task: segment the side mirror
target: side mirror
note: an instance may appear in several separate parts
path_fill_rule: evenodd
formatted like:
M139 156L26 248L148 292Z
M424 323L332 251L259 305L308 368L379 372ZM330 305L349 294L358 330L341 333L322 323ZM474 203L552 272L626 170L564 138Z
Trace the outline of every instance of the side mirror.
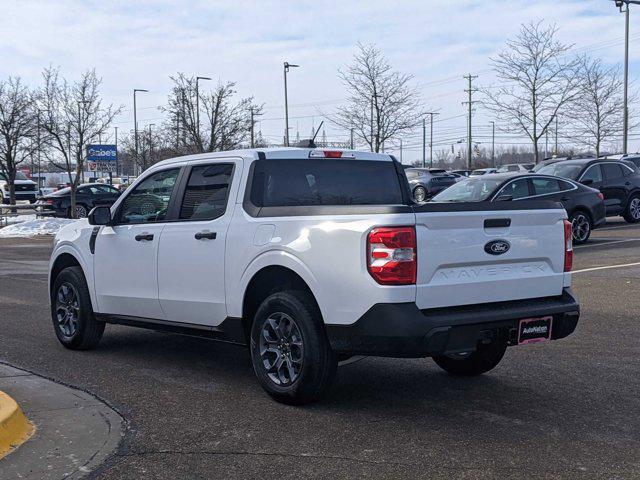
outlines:
M586 186L591 185L594 183L593 179L585 179L580 182L581 183Z
M88 221L90 225L110 225L112 220L111 215L111 211L109 206L95 206L90 212L88 216Z
M513 196L512 195L502 194L495 198L494 201L511 201L513 200Z

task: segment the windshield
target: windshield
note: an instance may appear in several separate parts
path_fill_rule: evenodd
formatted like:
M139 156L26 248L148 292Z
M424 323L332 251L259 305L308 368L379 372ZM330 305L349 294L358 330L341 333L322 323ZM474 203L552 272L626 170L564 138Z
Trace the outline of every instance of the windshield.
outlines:
M475 202L487 200L490 196L503 181L501 178L494 178L490 177L470 178L464 179L446 189L433 197L432 201L437 202Z
M21 171L17 170L15 179L18 180L24 181L25 180L29 180L27 176ZM0 179L7 180L7 176L3 173L0 172Z
M582 170L582 164L571 164L563 162L558 162L543 167L539 169L536 173L561 177L568 178L573 180L577 180L578 176Z

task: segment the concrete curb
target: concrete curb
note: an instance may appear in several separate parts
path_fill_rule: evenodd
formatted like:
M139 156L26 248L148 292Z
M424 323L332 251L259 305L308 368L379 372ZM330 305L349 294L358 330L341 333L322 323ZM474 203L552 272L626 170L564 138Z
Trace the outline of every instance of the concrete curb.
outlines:
M34 427L25 416L16 401L4 392L0 391L0 459L4 457L31 437L35 431Z

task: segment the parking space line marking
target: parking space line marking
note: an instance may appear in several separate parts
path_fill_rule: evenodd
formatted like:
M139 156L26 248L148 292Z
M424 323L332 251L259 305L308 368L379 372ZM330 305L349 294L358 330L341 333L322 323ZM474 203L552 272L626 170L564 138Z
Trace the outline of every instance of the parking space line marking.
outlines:
M574 249L593 247L604 246L612 244L624 243L629 242L640 241L640 239L623 239L625 240L621 240L607 241L602 243L585 245L575 246Z
M572 271L572 273L580 273L599 270L608 269L619 268L635 266L639 266L640 262L636 262L634 263L622 264L605 266L595 267L578 270Z
M628 224L626 225L619 225L607 227L598 228L597 231L610 230L614 229L627 228L634 227L638 228L640 226L636 224Z

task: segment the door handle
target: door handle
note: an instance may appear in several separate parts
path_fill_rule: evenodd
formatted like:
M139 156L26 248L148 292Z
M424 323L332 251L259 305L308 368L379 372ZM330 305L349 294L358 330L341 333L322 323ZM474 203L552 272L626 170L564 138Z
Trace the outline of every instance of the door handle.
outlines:
M199 240L208 239L212 240L216 239L217 235L216 232L201 231L203 232L198 232L194 235L195 239Z
M143 233L135 236L135 240L138 241L152 241L154 237L154 235L153 234Z
M628 182L625 182L626 187L627 186L631 185L631 182L627 181Z
M570 199L570 197L565 196L560 199L562 201L569 201Z

